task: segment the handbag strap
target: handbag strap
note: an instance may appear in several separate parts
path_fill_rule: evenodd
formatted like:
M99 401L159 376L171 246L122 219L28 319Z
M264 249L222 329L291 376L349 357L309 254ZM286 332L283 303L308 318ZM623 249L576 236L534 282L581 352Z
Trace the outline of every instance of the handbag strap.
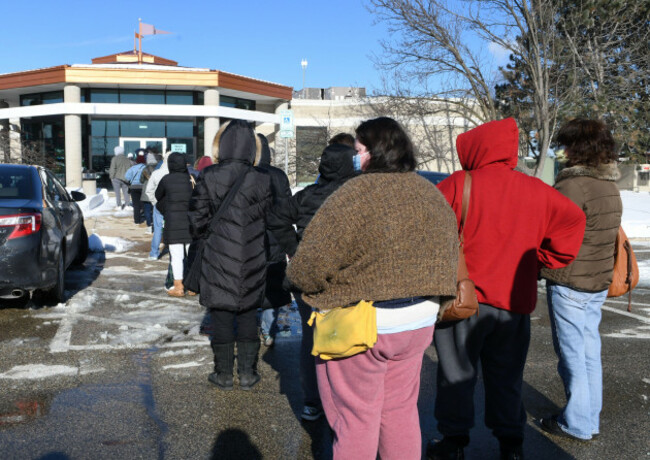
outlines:
M464 228L466 220L469 205L472 179L470 171L465 171L464 183L463 190L461 210L460 233L460 243L462 247L464 240Z
M209 230L212 231L216 229L216 225L221 217L225 211L230 205L234 197L241 186L248 171L248 169L244 169L246 170L242 171L222 202L221 203L210 224Z

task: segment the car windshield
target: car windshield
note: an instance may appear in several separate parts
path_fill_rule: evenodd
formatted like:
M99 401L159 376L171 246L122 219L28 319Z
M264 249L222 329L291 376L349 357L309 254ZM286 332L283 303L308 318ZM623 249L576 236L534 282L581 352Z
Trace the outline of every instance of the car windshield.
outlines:
M0 166L0 200L5 199L32 199L32 177L31 173L27 168L5 167Z

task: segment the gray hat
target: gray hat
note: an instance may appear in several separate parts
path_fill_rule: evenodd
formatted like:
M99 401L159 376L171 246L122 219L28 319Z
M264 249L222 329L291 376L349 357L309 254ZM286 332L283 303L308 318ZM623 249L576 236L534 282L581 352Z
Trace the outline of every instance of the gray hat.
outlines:
M121 146L116 146L114 149L114 154L117 155L123 155L124 153L124 148Z

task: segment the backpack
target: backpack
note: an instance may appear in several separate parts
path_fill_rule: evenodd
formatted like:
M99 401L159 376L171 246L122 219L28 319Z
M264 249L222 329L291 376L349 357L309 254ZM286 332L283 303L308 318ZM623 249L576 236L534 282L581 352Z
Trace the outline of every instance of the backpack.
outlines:
M629 241L622 227L619 228L615 244L614 265L613 278L609 288L607 297L619 297L629 292L628 309L629 313L631 310L631 291L637 286L639 279L639 270L636 258Z

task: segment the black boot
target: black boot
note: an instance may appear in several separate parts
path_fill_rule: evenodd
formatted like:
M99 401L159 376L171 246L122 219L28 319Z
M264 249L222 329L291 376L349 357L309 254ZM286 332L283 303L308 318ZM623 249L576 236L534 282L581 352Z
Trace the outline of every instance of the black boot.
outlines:
M257 362L260 345L259 340L254 342L237 342L237 350L238 371L240 387L243 390L250 390L259 382L261 378L257 371Z
M211 343L213 351L215 365L214 368L214 372L209 375L208 380L221 389L227 391L233 389L233 376L234 354L234 343L219 344Z
M469 444L469 436L445 436L442 441L437 442L429 441L426 451L427 456L429 460L464 460L464 447Z

